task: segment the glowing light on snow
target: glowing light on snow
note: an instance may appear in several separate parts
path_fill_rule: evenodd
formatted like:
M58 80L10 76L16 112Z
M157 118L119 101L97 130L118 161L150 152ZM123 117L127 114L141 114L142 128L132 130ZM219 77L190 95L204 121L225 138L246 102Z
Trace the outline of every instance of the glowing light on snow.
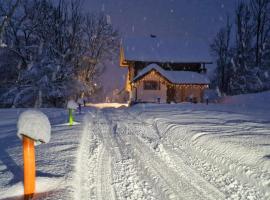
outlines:
M55 127L67 126L71 126L70 125L69 123L65 123L61 124L55 125ZM78 122L73 121L73 125L80 125L80 123Z
M101 109L106 108L117 108L124 107L128 107L128 104L112 103L99 103L95 104L89 103L86 105L89 106Z

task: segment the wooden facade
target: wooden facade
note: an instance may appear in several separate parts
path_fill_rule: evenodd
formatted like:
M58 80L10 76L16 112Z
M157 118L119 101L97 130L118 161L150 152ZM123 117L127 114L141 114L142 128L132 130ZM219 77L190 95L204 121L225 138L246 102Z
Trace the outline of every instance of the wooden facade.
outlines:
M131 102L140 102L163 103L172 103L191 102L196 103L203 102L203 98L204 90L208 88L208 84L176 84L172 83L168 80L159 73L154 70L139 79L132 83L131 96ZM159 87L148 90L144 89L144 84L148 81L156 82Z

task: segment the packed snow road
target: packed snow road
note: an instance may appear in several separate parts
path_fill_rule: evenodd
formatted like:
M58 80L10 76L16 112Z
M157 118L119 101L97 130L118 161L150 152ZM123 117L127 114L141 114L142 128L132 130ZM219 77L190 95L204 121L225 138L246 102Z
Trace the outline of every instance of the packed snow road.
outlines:
M67 200L136 199L157 199L161 200L174 199L194 200L201 199L235 199L266 200L270 199L270 103L270 92L265 93L231 97L221 104L190 104L186 103L171 105L138 104L130 108L105 108L111 105L99 105L99 109L85 107L82 114L75 113L75 125L71 127L67 122L68 118L67 111L63 109L40 109L48 116L52 126L52 137L50 142L36 147L36 166L37 172L35 200L54 200L63 199ZM0 200L18 200L23 199L23 170L21 141L16 135L17 131L16 126L19 115L26 109L0 109Z
M270 183L269 158L269 133L270 127L268 122L252 119L243 114L236 114L225 111L209 111L197 110L186 106L179 108L171 106L148 107L138 106L130 109L107 109L91 111L85 119L85 125L78 153L76 167L74 175L74 199L81 199L187 199L268 199Z

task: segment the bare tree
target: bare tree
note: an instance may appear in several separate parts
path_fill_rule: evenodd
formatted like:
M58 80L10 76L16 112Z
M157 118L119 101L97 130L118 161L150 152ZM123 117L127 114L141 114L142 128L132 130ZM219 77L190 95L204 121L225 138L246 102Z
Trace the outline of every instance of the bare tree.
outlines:
M22 57L27 67L21 69L16 83L6 96L14 96L14 105L17 102L22 102L22 98L27 95L32 100L27 102L35 102L35 106L43 103L37 101L43 100L51 105L60 105L71 96L78 96L82 94L92 94L99 89L97 79L103 70L102 64L112 56L118 47L118 33L114 29L111 24L106 21L106 17L102 14L96 15L82 13L81 0L70 0L68 4L66 0L58 0L56 3L51 0L21 0L20 11L12 16L5 31L7 44Z
M227 93L229 90L230 70L231 64L230 60L232 55L231 54L231 49L230 45L231 41L231 30L232 26L229 21L229 16L227 19L227 25L218 32L213 42L210 46L211 51L217 58L216 80L217 84L219 88L222 93Z
M248 66L247 65L252 62L251 58L253 57L251 56L252 50L252 28L251 13L249 8L247 4L240 2L235 12L236 12L236 21L235 19L236 27L236 42L237 60L239 65L243 70L247 70Z
M254 34L256 39L255 46L256 65L261 65L262 63L262 55L265 48L265 44L269 36L270 30L270 0L251 0L250 2L250 6L252 15L253 23Z
M227 28L228 32L224 28L219 31L211 47L212 51L217 58L217 76L215 82L219 87L222 92L227 91L231 94L238 94L250 92L257 92L269 89L270 85L269 73L270 53L270 0L251 0L247 2L240 1L235 11L235 33L232 34L236 37L232 42L228 55L228 42L226 33L230 32L230 28ZM228 62L228 58L230 58L230 62ZM226 69L230 69L227 72Z

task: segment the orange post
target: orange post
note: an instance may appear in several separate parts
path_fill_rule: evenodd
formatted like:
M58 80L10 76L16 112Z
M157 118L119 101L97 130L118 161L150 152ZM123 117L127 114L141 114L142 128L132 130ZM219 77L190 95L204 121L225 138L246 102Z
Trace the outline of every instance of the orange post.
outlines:
M24 170L24 199L27 200L32 198L34 194L35 190L35 177L36 173L35 166L35 157L34 140L30 139L29 137L23 136L23 152Z

